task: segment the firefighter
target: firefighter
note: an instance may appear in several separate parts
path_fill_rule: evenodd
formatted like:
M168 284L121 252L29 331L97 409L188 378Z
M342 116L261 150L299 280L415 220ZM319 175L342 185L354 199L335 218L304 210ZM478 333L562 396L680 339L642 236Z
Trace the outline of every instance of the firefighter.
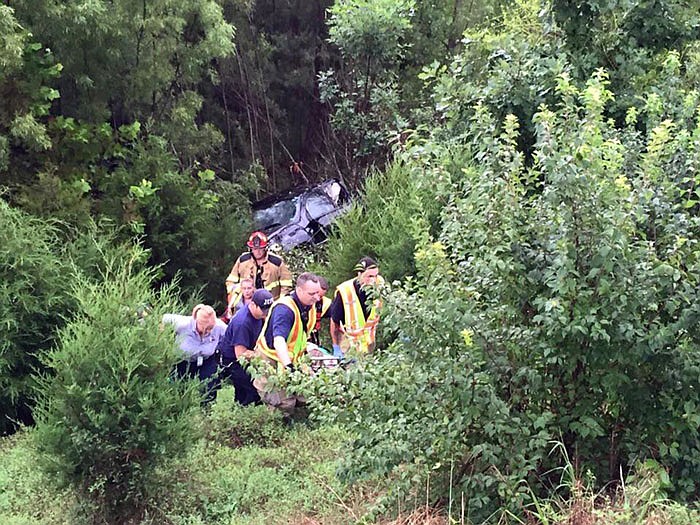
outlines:
M360 353L367 353L373 351L375 344L376 327L379 320L379 309L381 305L379 299L372 299L370 291L382 282L376 261L369 257L363 257L355 267L356 277L338 285L330 309L331 325L331 337L333 345L333 355L342 358L351 347Z
M253 280L255 289L265 289L271 292L275 300L289 292L292 287L292 279L290 271L281 257L268 253L268 238L263 232L255 231L250 236L247 242L249 251L241 255L235 263L226 281L227 297L227 313L229 317L233 306L239 302L241 297L241 281L247 278Z

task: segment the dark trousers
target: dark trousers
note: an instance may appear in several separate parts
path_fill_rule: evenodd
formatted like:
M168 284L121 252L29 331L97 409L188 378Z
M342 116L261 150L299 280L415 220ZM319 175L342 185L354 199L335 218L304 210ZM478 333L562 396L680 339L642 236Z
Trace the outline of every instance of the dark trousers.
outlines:
M205 358L201 366L197 366L197 362L185 360L178 363L175 369L175 374L177 378L199 379L203 383L205 391L204 400L205 404L209 403L215 399L218 382L217 374L218 364L218 354L213 354L212 356Z
M240 404L244 406L261 402L257 389L253 386L251 375L245 371L235 358L222 356L221 362L222 368L220 374L221 381L227 380L233 384L235 391L235 400Z

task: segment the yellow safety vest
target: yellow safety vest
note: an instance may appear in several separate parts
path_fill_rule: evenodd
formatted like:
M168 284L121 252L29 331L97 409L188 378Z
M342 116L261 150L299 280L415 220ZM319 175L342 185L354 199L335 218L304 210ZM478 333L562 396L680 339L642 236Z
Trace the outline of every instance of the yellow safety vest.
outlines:
M275 308L279 305L284 305L291 309L294 314L294 323L290 332L286 339L288 348L292 363L296 363L304 353L306 349L308 335L315 326L316 322L316 311L314 307L310 308L308 321L305 327L303 326L300 312L294 299L290 296L283 296L273 304L265 321L261 332L256 344L256 349L266 357L279 363L279 359L274 348L270 348L267 344L265 337L266 330Z
M314 305L314 309L316 309L318 318L317 321L321 321L319 319L326 315L332 303L331 299L327 297L322 297L320 304L320 308L318 302Z
M378 312L381 305L380 299L375 300L371 308L368 318L365 318L360 301L356 293L354 284L355 278L339 284L335 292L340 295L344 309L344 316L343 331L349 340L351 347L355 348L362 353L367 353L372 345L374 345L376 336L376 327L379 320Z

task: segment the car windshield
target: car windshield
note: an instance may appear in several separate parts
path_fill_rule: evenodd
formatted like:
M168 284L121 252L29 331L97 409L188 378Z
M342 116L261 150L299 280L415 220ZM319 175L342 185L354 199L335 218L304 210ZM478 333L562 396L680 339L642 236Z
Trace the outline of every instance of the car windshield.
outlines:
M283 225L288 223L294 218L299 197L298 196L291 199L278 202L266 208L255 211L253 217L255 224L258 229L265 230L277 225Z
M306 209L311 219L317 219L335 211L336 207L330 199L324 195L315 194L308 197L306 203Z

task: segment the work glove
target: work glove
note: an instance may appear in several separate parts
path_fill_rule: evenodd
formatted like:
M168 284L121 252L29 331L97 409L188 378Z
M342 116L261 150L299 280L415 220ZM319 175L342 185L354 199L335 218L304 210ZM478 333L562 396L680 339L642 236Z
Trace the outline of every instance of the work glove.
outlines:
M344 354L342 350L341 349L340 345L336 344L332 345L333 352L333 356L342 359L344 358Z

